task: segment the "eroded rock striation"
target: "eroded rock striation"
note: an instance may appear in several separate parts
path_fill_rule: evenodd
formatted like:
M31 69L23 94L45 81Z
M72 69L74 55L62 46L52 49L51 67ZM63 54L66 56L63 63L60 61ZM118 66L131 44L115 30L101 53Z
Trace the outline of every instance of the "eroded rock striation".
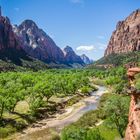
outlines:
M58 47L55 43L42 29L38 28L38 27L34 21L30 20L26 20L19 25L20 26L15 25L13 28L14 31L18 37L19 37L23 44L23 49L31 56L38 59L48 63L52 62L57 63L63 63L65 62L64 57L63 51Z
M140 49L140 9L139 9L135 11L123 21L119 21L116 27L116 29L113 33L110 40L107 48L104 55L107 56L114 53L117 54L121 53L125 53L135 51L139 51Z
M9 21L8 17L6 17L0 16L0 50L3 50L7 48L12 48L19 49L21 48L17 39L12 30L12 25L11 27L10 20Z
M139 140L140 138L140 91L137 90L133 87L135 86L134 81L134 76L138 73L140 73L140 68L134 67L136 68L132 68L128 69L127 76L128 74L129 81L131 88L131 94L130 92L131 99L129 111L129 120L128 118L129 123L128 123L125 135L125 140Z
M0 16L0 59L9 60L16 62L18 65L20 62L21 57L23 59L29 59L27 55L23 49L22 50L22 45L19 40L19 39L14 33L12 29L12 26L8 17L6 17Z
M43 30L38 27L34 21L30 20L26 20L23 22L18 26L16 25L12 26L8 17L5 17L1 16L1 6L0 9L0 59L11 60L19 61L24 58L32 60L32 59L36 60L37 59L42 61L46 63L61 64L67 65L75 63L82 64L84 64L83 60L71 49L73 48L67 47L64 50L64 51L59 48L55 43Z

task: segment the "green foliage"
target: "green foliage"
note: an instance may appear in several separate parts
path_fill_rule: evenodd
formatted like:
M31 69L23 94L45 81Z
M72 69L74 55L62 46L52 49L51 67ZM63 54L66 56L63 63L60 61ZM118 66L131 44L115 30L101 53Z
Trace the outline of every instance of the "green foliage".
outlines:
M30 122L36 118L33 116L38 116L39 111L43 108L47 108L50 104L55 111L55 103L50 103L52 96L58 97L62 97L71 96L75 97L79 95L79 90L80 88L83 94L88 93L92 90L96 90L96 88L92 86L89 77L97 77L93 82L94 83L103 85L106 84L110 86L114 87L116 93L123 93L123 89L126 84L126 77L124 77L125 69L121 67L110 69L109 70L87 69L56 70L54 69L43 71L31 72L33 71L21 72L14 72L0 73L0 121L5 119L4 113L16 113L27 117L27 114L31 119L28 118ZM103 119L112 120L108 118L113 115L107 115L111 112L111 108L108 112L103 110L105 102L110 98L106 94L102 96L98 110L89 112L82 117L73 125L69 129L69 125L62 133L62 138L72 140L78 139L82 140L89 140L93 137L103 139L102 134L100 130L99 131L95 129L95 124L99 121ZM20 112L15 109L21 101L27 102L29 110L24 114L20 114ZM123 118L123 114L119 114L120 116L120 126L122 127L121 132L125 128L126 122ZM67 104L67 105L71 105L79 100L79 98L71 98ZM15 123L20 130L25 126L23 121L20 123ZM110 107L118 106L117 102L113 102L115 101L110 99L112 103ZM126 111L125 114L127 117L127 111L126 106L122 105L125 109L122 111ZM112 126L115 130L117 128L115 124ZM11 133L12 131L8 129L6 133ZM5 129L1 128L0 133L3 131ZM3 126L6 128L7 125ZM92 126L94 130L92 130ZM123 96L118 96L121 97ZM16 127L11 127L14 128Z
M137 74L136 84L137 85L135 85L138 90L140 90L140 73L138 76Z
M81 93L87 94L91 92L92 90L92 88L87 86L83 86L80 90L81 90Z
M87 131L86 129L81 127L77 127L73 125L70 125L70 127L66 127L63 131L61 137L62 140L85 140L85 138Z
M14 72L0 73L0 119L2 119L3 113L7 111L10 112L14 112L15 108L18 103L19 102L24 100L28 102L31 114L34 115L38 112L38 109L47 105L51 97L55 95L56 96L60 96L60 95L64 96L75 95L77 94L79 89L84 89L81 91L88 92L89 92L91 85L90 86L89 76L91 76L91 72L88 70L73 70L75 69L69 70L56 70L52 69L52 70L45 71L31 72L32 71L24 72Z
M125 97L121 95L112 95L111 98L109 98L106 102L105 107L104 105L104 110L108 121L106 122L108 122L108 126L112 128L116 128L118 131L118 132L123 139L124 133L124 131L127 125L128 121L128 115L129 105L130 99L127 97Z
M140 60L140 52L136 51L134 52L125 53L117 54L112 54L106 57L104 57L100 59L97 61L96 60L96 65L107 64L112 64L116 66L123 66L123 65L128 63L131 62L138 62L139 64ZM91 65L90 67L92 67Z
M61 135L61 139L64 140L104 140L104 139L101 135L99 129L93 128L95 129L88 129L80 127L76 127L75 125L71 125L70 127L66 127L63 131Z
M101 125L97 126L98 130L99 128L100 134L105 140L113 140L117 139L120 140L121 139L119 135L117 130L112 128L113 129L108 128L105 124L107 122L103 122Z
M94 129L90 129L87 133L86 140L105 140L101 135L100 130L96 128Z
M76 122L64 128L61 135L62 140L73 140L81 138L81 140L93 140L91 139L100 140L112 140L116 138L114 137L119 137L119 135L120 133L121 137L125 134L124 133L127 123L128 117L129 104L130 98L126 96L112 94L106 93L101 97L98 109L96 110L90 111L86 113ZM101 121L102 120L104 120L103 124L96 126L97 123Z
M0 138L2 138L6 137L12 133L16 132L16 129L12 127L9 125L7 125L7 126L3 128L4 127L0 127Z

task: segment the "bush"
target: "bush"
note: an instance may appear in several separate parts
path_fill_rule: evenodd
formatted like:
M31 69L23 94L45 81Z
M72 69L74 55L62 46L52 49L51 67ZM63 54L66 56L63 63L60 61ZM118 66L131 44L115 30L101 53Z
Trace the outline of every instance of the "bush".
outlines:
M61 135L61 139L64 140L85 140L85 138L87 131L85 128L74 126L76 125L71 125L67 127L62 131Z
M60 136L57 134L52 134L52 136L51 140L60 140Z
M87 133L86 140L105 140L101 135L99 129L95 128L94 129L90 129Z
M80 92L86 94L91 92L92 90L92 88L87 86L83 86L80 90L82 91Z
M118 132L123 139L124 133L124 131L126 127L128 122L128 118L129 106L130 98L127 96L117 95L113 95L109 98L108 98L104 106L104 111L106 115L106 117L108 121L107 126L114 129L117 129Z

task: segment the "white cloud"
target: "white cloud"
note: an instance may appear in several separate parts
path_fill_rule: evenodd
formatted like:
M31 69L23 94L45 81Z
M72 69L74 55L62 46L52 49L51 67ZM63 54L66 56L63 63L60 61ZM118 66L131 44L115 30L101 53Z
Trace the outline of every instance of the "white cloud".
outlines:
M104 39L106 38L102 35L97 36L98 39Z
M19 8L17 7L13 9L18 12L19 10Z
M86 46L88 45L82 45L84 46L80 46L75 49L78 51L91 51L95 49L95 46L94 45L90 45Z

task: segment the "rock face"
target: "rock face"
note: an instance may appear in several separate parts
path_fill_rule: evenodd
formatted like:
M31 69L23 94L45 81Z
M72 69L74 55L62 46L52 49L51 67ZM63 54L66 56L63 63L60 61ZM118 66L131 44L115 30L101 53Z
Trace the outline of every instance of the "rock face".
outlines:
M138 94L136 95L131 95L130 109L129 112L129 123L127 127L127 129L125 135L125 140L139 140L140 138L140 125L139 127L140 121L140 111L138 107L138 103L140 102L140 95Z
M0 50L2 50L10 48L20 49L20 47L17 40L15 35L14 34L12 30L12 25L11 27L10 20L6 17L4 17L0 16Z
M80 56L84 63L87 64L91 64L93 61L88 58L85 54L84 54Z
M0 59L9 60L11 60L19 64L20 62L20 58L27 59L28 59L28 56L27 55L23 50L21 46L23 46L20 43L18 38L14 33L12 29L12 27L10 21L7 17L0 16Z
M66 46L63 51L64 55L64 56L66 63L71 64L75 63L84 64L84 63L80 56L79 56L75 53L71 47L67 46Z
M16 25L12 27L10 20L6 17L1 16L1 9L0 11L0 59L10 60L14 61L18 63L23 63L19 60L23 59L32 60L32 58L35 58L47 63L65 64L69 65L70 64L76 63L80 64L84 64L83 60L77 55L75 53L71 48L67 46L64 50L64 52L60 49L50 37L41 29L39 29L37 25L31 20L26 20L23 22L18 26ZM31 56L30 58L28 57Z
M139 9L135 11L123 21L119 21L117 25L116 29L113 33L110 40L107 48L104 55L107 56L113 53L120 54L118 53L123 53L135 51L139 51L140 49L140 9Z
M128 123L125 135L125 140L139 140L140 138L140 91L136 89L135 88L135 84L134 79L135 81L135 75L139 73L140 73L140 68L136 67L132 68L129 68L127 72L127 77L128 75L129 82L131 89L131 94L130 92L131 99L129 113L129 120L128 118L129 123Z
M19 37L23 44L23 49L31 56L38 59L48 63L52 62L57 63L65 63L64 59L64 55L62 51L48 35L41 29L39 29L37 25L31 20L26 20L23 22L18 26L14 26L13 29L17 36Z

